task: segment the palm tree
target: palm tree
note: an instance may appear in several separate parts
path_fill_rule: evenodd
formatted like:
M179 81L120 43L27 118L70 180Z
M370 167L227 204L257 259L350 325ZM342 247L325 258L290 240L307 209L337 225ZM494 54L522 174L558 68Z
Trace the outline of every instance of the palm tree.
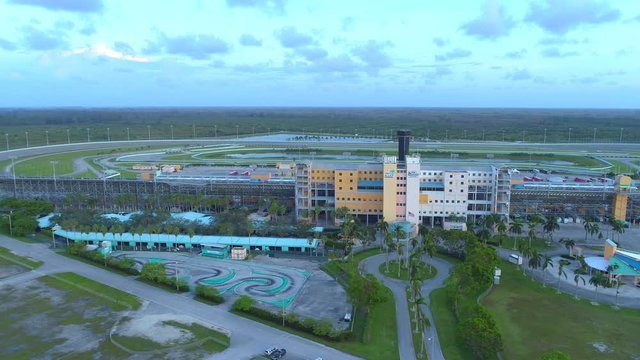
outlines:
M189 245L189 251L191 251L192 247L192 240L195 235L195 230L194 228L190 228L188 229Z
M386 236L389 231L389 224L383 219L379 219L378 224L377 222L376 228L382 235L382 236L386 237ZM381 249L382 249L383 243L382 241L380 244Z
M593 224L590 219L585 219L583 225L585 232L585 243L587 240L587 236L588 234L592 234L592 226Z
M401 264L402 263L401 259L403 254L403 250L405 245L401 243L398 243L397 245L398 263L398 278L400 278Z
M543 273L543 287L547 286L546 285L546 269L549 267L554 267L553 262L551 257L545 254L542 258L541 261L541 266Z
M574 296L577 300L578 298L578 294L577 296L578 290L578 285L581 280L584 286L586 284L584 278L581 276L585 273L583 269L577 269L574 274L574 279L575 285L576 283Z
M565 248L569 251L569 256L573 257L573 250L576 244L576 243L574 240L570 239L561 239L559 242L563 244L564 244Z
M566 271L565 272L564 267L571 263L568 261L563 259L559 261L558 276L557 285L557 289L556 291L559 295L560 291L560 284L561 276L564 276L566 280L567 276Z
M611 221L612 231L619 233L618 234L618 242L620 242L620 235L624 233L625 231L625 224L623 221L617 220L613 220Z
M543 226L544 231L547 233L550 242L551 241L553 240L552 236L553 232L558 230L561 228L560 227L555 216L552 215L547 217Z
M594 235L600 233L600 226L597 222L593 222L591 226L590 234L593 236Z
M426 252L430 259L429 264L429 270L430 274L431 274L433 270L432 259L436 252L436 247L435 242L431 236L425 245L425 248Z
M507 224L503 218L500 218L500 219L496 227L498 233L500 238L499 244L500 248L502 244L502 240L505 238L507 230L508 229Z
M415 323L416 323L414 332L419 332L419 326L422 315L420 310L420 306L426 304L424 297L420 296L415 299L414 305L415 303Z
M515 235L514 237L514 241L513 250L516 250L516 238L517 236L522 234L524 225L522 221L520 219L515 219L511 224L510 223L509 232Z
M598 300L598 287L601 286L605 286L606 280L606 279L603 274L599 271L598 271L589 279L589 284L595 286L596 289L595 294L596 294L595 298L595 302L599 301Z
M529 247L533 246L532 245L532 242L535 237L536 233L536 229L537 223L532 220L531 219L528 223L528 229Z
M387 258L386 265L386 272L389 273L389 252L395 249L395 243L393 242L393 238L391 233L387 233L385 236L386 250L386 260Z
M528 262L528 265L530 269L537 270L541 265L542 259L542 255L539 253L534 249L532 253Z

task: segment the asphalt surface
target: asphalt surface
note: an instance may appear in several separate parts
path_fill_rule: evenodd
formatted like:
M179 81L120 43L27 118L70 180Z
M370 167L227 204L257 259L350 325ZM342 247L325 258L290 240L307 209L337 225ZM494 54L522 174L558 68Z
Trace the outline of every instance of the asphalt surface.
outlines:
M318 357L325 359L358 359L337 350L314 342L232 314L221 308L207 305L193 300L190 294L173 294L138 281L133 277L122 276L57 254L50 249L44 244L37 244L25 243L0 235L0 246L7 248L20 255L27 256L33 259L43 261L44 265L35 270L1 280L0 286L19 281L29 281L39 276L61 272L73 272L130 293L144 300L155 303L168 311L187 315L197 319L210 326L231 334L231 346L223 352L213 355L210 359L249 359L260 354L267 348L271 346L276 346L287 349L288 357L292 359L314 359Z
M393 292L396 309L396 316L398 332L398 343L401 359L415 359L415 351L412 338L412 330L406 295L406 288L408 284L406 281L388 278L379 272L379 268L386 260L386 254L383 254L370 257L364 260L364 269L375 276L385 284ZM425 334L427 345L427 349L430 360L445 360L444 356L442 352L436 329L437 325L433 318L430 308L430 295L433 290L440 288L444 286L444 281L448 276L452 265L446 261L438 258L429 259L425 258L424 260L436 268L437 272L435 277L424 282L421 292L427 303L423 306L423 310L432 325Z

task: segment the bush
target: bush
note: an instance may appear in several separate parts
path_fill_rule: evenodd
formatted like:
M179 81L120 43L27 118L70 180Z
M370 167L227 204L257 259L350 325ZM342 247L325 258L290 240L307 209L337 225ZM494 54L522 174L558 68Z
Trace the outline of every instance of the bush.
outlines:
M334 331L332 324L326 320L317 320L309 318L300 319L297 315L292 314L285 316L285 326L297 330L323 338L327 340L338 341L349 340L353 338L353 334L347 330L340 332ZM264 309L253 306L257 302L248 296L244 295L234 302L232 308L236 311L246 313L267 321L280 325L282 324L282 313L274 313Z
M140 274L140 278L145 281L155 283L160 285L166 288L180 292L188 292L189 288L188 284L184 280L179 280L173 277L168 277L166 274L166 268L165 264L161 263L145 263L142 268Z
M107 257L105 262L105 256L96 251L89 251L85 250L86 242L76 242L67 246L67 253L71 255L78 256L104 266L110 267L131 275L138 275L140 272L135 267L136 264L134 260L125 257L123 258Z
M220 304L224 302L224 297L220 296L218 290L215 288L200 284L196 286L195 292L196 296L207 301L212 302L216 304Z
M576 257L574 256L570 256L566 254L563 254L559 256L565 259L572 260L576 260Z

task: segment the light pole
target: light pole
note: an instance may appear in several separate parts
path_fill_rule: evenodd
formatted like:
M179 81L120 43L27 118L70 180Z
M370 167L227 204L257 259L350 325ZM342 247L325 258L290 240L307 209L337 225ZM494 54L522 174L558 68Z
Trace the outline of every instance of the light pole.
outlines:
M544 132L543 143L544 143L546 144L547 130L545 127Z
M571 143L571 132L572 128L569 128L568 143Z
M525 140L525 136L526 132L527 131L523 130L522 135L522 141L524 144Z
M14 197L17 197L17 185L16 181L15 164L15 157L11 157L12 169L13 180L14 190Z
M197 138L196 137L196 129L195 124L192 124L193 135L193 139Z
M128 127L126 128L127 132L127 141L130 141L130 128Z
M27 149L29 146L29 142L28 131L25 131L26 145Z
M6 146L8 152L10 150L9 143L9 134L7 133L5 133L6 141Z
M483 128L482 135L482 141L485 141L485 131Z
M217 138L217 125L214 125L214 138Z
M448 141L448 130L445 130L445 141Z
M239 125L236 125L236 138L239 139Z
M624 128L620 128L620 142L622 145L622 130L624 130ZM7 145L7 149L9 149L9 145Z
M69 145L70 143L70 130L68 129L66 129L67 138L68 142Z
M87 134L87 142L90 142L90 128L86 128Z
M49 131L47 130L45 130L46 141L46 145L49 146Z
M593 141L595 144L596 140L596 136L597 128L592 129L594 130L593 133Z
M467 136L467 130L463 130L463 139L466 140Z
M147 125L148 135L148 140L151 140L150 127L150 125Z
M106 128L107 132L107 139L109 143L111 141L110 136L110 128L108 127Z
M253 132L253 136L255 136L255 127L252 127Z
M505 142L505 130L502 130L502 142Z
M170 125L171 135L171 140L174 140L174 126L172 125Z
M53 173L54 189L57 191L56 171L55 165L59 162L57 161L50 161L51 165L52 165Z
M268 136L270 136L270 128L268 128Z
M11 237L13 235L12 228L12 210L10 210L8 218L9 218L9 225L10 233Z

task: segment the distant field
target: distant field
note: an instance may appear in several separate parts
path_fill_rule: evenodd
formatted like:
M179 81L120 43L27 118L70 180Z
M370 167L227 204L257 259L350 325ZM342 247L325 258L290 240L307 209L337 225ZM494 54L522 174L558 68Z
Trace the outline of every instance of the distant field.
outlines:
M410 129L416 137L428 137L435 140L486 141L559 142L594 142L594 128L596 142L619 142L622 128L622 142L636 142L640 137L640 110L574 110L526 109L468 109L366 108L283 108L141 108L134 109L0 109L0 133L9 134L9 148L25 147L28 137L30 146L46 145L48 134L49 144L73 143L90 141L160 139L169 139L173 128L173 137L177 139L227 137L239 135L264 134L282 131L307 134L320 133L382 137L391 138L396 129L403 128Z

